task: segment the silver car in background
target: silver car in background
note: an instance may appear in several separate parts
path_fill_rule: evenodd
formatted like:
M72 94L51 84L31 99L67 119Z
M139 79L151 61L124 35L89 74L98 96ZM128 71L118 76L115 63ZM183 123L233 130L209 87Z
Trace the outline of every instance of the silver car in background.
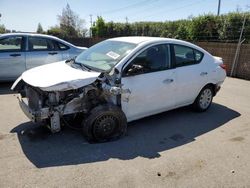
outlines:
M4 34L0 35L0 81L12 81L21 75L24 71L34 67L42 65L60 61L73 58L88 48L83 47L79 47L69 43L56 37L41 34L21 33L11 33L9 34Z

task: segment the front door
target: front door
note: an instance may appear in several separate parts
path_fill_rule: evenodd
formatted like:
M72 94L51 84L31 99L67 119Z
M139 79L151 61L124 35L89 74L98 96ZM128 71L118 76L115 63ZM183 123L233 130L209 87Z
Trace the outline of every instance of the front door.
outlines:
M10 36L0 39L0 80L14 80L24 72L26 68L25 61L24 41L24 38L21 36Z
M175 73L174 69L171 69L170 52L170 48L168 44L159 44L161 45L152 46L145 50L132 60L129 64L123 71L123 76L121 80L123 91L124 91L121 97L121 103L122 109L126 116L128 121L136 120L137 119L165 111L169 109L174 108L175 104L175 98L174 94L175 86Z

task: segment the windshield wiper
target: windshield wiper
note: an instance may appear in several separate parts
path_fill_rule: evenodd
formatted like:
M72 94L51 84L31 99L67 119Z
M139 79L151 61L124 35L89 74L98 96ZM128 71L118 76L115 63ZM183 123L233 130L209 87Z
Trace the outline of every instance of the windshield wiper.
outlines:
M65 63L69 63L72 67L76 68L76 67L72 65L76 65L81 66L79 67L83 70L91 71L91 68L81 63L75 61L75 58L71 58L73 59L66 60Z
M72 59L68 59L64 62L67 63L74 63L75 62L75 58L70 58Z
M90 72L91 71L90 67L87 66L81 63L75 62L74 63L81 66L82 70L86 70Z

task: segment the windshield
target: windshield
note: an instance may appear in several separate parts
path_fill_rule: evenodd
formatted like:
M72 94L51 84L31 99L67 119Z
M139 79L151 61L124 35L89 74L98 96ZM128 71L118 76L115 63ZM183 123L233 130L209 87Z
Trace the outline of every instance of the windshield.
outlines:
M136 47L136 44L118 41L107 40L97 44L83 52L78 56L77 57L75 61L78 63L83 65L91 69L98 71L108 71L112 68L124 57L133 49Z

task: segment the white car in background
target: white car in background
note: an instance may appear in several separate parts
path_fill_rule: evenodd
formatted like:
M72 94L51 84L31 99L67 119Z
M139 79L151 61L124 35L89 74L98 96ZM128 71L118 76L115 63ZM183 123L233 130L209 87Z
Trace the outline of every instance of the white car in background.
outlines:
M86 139L92 142L102 142L117 138L125 134L128 122L165 111L192 104L195 110L202 112L207 110L210 106L213 98L220 88L226 76L225 67L221 58L215 57L210 54L203 49L191 43L179 40L164 38L142 37L121 37L107 40L93 46L82 53L74 60L46 65L29 70L23 73L12 86L13 90L19 91L20 95L19 100L20 105L25 114L34 122L43 122L49 126L52 132L60 131L62 125L67 125L76 118L80 119L83 132Z
M78 55L86 49L85 47L78 47L65 41L53 36L39 34L21 33L11 33L9 34L2 34L0 37L0 81L12 81L21 75L24 71L34 67L46 64L60 61L76 57Z

